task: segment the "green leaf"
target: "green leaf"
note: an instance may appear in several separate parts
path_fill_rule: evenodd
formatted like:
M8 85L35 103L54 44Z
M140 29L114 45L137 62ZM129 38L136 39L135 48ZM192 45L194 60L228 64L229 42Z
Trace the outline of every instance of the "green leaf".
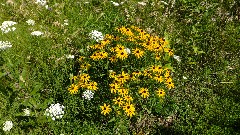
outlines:
M41 89L42 85L40 83L36 82L35 84L34 82L34 87L32 92L29 94L33 96L34 95Z
M0 72L0 78L6 75L8 74L6 73L4 73Z
M115 117L114 117L108 121L109 123L115 121Z

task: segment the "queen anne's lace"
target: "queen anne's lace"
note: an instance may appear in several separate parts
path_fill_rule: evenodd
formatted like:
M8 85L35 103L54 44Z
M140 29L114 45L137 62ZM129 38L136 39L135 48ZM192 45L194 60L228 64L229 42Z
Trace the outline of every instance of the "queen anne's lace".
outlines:
M91 38L97 41L98 42L104 39L104 37L102 33L98 31L94 30L93 31L92 30L90 34L89 34Z
M17 28L13 27L12 26L18 23L11 21L4 21L0 27L0 28L3 33L7 33L11 31L13 31Z
M87 91L84 91L82 96L84 99L91 100L93 97L94 93L90 90L85 90Z
M0 41L0 51L3 50L8 49L6 48L11 48L12 46L12 44L8 41Z
M46 109L45 114L47 116L49 116L53 119L51 120L59 119L63 117L64 113L63 109L66 108L64 106L58 103L56 104L51 104L51 106L50 107Z
M3 125L3 130L6 131L10 131L13 126L13 122L11 121L6 121Z

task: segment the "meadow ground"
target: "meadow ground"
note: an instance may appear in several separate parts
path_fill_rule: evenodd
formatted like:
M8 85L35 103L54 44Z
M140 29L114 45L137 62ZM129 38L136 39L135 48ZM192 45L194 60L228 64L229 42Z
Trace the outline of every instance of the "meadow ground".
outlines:
M75 134L180 134L240 134L240 76L240 2L236 0L227 0L223 1L213 0L168 0L164 1L152 0L139 1L135 0L120 1L98 0L67 0L63 1L57 0L48 1L40 0L9 0L0 3L0 102L0 134L62 134L66 135Z

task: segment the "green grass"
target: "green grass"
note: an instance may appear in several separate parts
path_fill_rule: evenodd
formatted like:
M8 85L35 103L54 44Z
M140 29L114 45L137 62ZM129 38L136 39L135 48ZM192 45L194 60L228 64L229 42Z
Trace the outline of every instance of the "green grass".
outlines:
M240 104L238 100L240 95L240 71L240 33L239 2L235 0L229 0L222 2L213 0L209 1L205 0L201 1L196 0L184 1L186 0L175 1L167 0L168 6L156 0L149 0L146 6L139 5L136 0L130 0L119 6L113 6L111 2L106 0L92 0L88 5L82 1L67 1L63 2L55 0L48 3L50 9L39 6L30 1L16 2L12 5L8 4L0 5L0 23L9 20L17 22L15 31L0 35L0 41L11 41L13 47L0 52L0 125L9 119L15 124L9 132L4 132L1 126L0 134L94 134L176 134L240 134ZM157 107L147 112L148 105L144 107L142 112L131 118L123 116L115 119L109 116L101 115L101 111L98 105L101 100L95 99L91 103L80 99L82 95L74 96L69 94L67 89L70 85L70 74L76 75L80 69L77 60L80 55L90 53L86 51L87 46L94 43L87 35L93 30L98 30L104 34L113 33L116 27L136 25L152 35L168 38L176 56L180 56L181 62L171 59L172 66L174 70L173 77L175 88L168 91L165 100ZM44 116L45 109L51 104L58 102L66 106L65 114L62 119L55 121L48 119ZM46 32L43 37L33 36L29 33L36 30ZM31 108L31 116L23 116L22 108ZM35 26L29 26L26 22L29 18L35 20ZM66 54L76 55L74 59L61 59ZM67 18L69 25L62 26ZM83 54L81 49L85 50Z

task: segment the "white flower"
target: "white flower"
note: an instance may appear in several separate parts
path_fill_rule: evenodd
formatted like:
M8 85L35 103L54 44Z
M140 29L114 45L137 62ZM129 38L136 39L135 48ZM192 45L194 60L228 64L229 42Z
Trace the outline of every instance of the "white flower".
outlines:
M164 1L159 1L162 3L166 5L168 5L168 3Z
M28 108L24 109L23 109L25 117L26 116L30 116L30 109Z
M120 4L116 2L111 1L109 2L113 2L111 3L115 6L119 6Z
M3 130L6 131L10 131L13 126L13 122L11 121L6 121L3 125Z
M147 4L144 2L138 2L139 5L145 6Z
M63 117L64 113L63 109L66 108L64 106L58 103L56 104L51 104L51 106L50 107L46 109L45 114L47 116L49 116L53 119L51 120L59 119Z
M43 33L40 31L35 31L31 33L31 35L38 36L42 35Z
M47 2L46 0L36 0L36 2L34 3L41 5L41 6L45 6Z
M92 33L88 34L90 35L92 39L96 40L98 42L104 39L104 37L102 33L98 31L94 30L90 32Z
M128 48L123 49L129 54L131 53L131 50Z
M35 21L31 19L30 19L25 22L29 25L32 25L32 27L35 23Z
M85 90L87 91L84 91L82 96L84 99L91 100L93 97L94 93L90 90Z
M70 55L66 55L64 56L68 59L74 59L74 55L72 55L68 54Z
M68 22L68 20L64 20L64 24L62 25L66 25L64 26L69 25Z
M188 78L184 76L183 75L183 79L187 80L186 79Z
M0 28L3 33L7 33L11 31L13 31L17 28L13 27L12 26L18 23L11 21L4 21L0 27Z
M175 58L179 63L181 61L180 57L176 55L173 55L174 60Z
M8 48L11 48L12 46L12 44L8 41L0 41L0 50L4 50Z

